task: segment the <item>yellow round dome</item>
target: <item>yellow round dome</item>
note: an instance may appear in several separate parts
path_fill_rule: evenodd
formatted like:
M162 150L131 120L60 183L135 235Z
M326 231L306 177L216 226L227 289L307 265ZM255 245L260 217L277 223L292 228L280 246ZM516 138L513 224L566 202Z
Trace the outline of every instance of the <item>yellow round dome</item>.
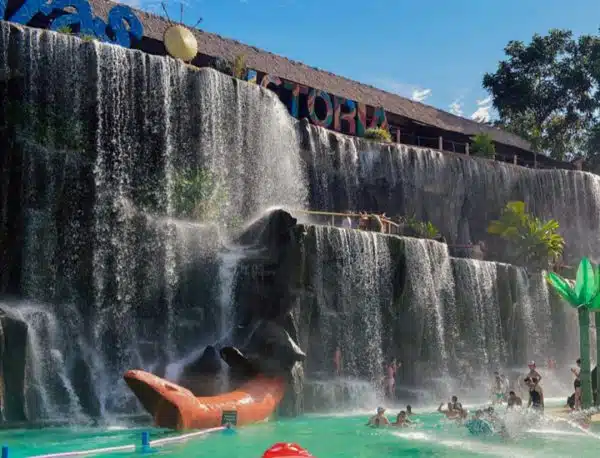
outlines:
M167 51L172 57L183 60L185 62L191 61L198 54L198 43L193 33L185 27L181 25L172 25L165 31L163 40Z

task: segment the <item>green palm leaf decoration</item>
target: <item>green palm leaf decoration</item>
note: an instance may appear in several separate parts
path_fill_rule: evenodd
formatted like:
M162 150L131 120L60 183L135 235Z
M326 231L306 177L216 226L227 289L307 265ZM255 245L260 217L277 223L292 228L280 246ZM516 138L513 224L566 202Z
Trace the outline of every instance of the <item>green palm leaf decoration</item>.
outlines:
M582 397L582 408L591 408L592 402L590 356L590 335L589 331L590 321L590 312L596 312L596 324L600 323L600 269L595 269L589 259L583 258L579 265L574 285L556 273L550 272L546 275L546 279L556 292L572 306L578 310L580 333L580 342Z

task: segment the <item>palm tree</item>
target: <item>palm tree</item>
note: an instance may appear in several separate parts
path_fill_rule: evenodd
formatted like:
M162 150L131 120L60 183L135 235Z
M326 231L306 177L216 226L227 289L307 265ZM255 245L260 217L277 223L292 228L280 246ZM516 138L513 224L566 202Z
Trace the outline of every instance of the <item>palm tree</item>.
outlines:
M575 285L571 286L570 282L554 272L550 272L546 276L547 280L557 293L578 311L580 334L581 381L582 397L582 405L584 409L591 407L592 401L590 357L590 312L595 312L596 331L600 323L600 268L595 268L587 258L582 258L577 272ZM600 342L597 338L597 360L600 356ZM600 376L596 381L596 391L600 390ZM600 396L597 396L597 404L600 400Z

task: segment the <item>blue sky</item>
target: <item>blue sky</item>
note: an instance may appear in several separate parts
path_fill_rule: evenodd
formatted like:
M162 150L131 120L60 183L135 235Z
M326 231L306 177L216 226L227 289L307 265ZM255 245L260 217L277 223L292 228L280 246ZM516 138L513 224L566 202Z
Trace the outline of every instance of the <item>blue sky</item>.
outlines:
M184 22L193 26L199 17L203 18L200 28L372 85L466 117L488 117L491 109L489 98L480 85L484 72L494 71L508 41L512 39L529 40L534 33L545 33L551 28L568 28L577 34L597 33L600 26L600 10L598 0L507 0L501 2L488 0L184 0ZM153 12L162 12L158 0L126 0L131 4ZM179 20L181 1L166 0L167 9L172 19Z

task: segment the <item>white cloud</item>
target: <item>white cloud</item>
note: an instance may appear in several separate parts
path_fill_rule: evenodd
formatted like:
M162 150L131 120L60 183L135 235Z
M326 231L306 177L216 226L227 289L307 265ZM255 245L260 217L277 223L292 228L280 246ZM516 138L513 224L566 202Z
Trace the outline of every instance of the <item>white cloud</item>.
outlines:
M431 89L414 89L411 95L411 99L418 102L423 102L428 98L430 97L432 92Z
M455 100L449 105L449 112L457 116L463 116L463 99L459 98Z
M492 109L492 97L488 95L485 99L476 101L477 107L476 111L471 115L471 119L482 123L490 121L491 117L490 113Z
M432 91L421 87L417 85L409 84L389 78L373 78L372 83L374 86L392 93L417 101L422 102L431 96Z

